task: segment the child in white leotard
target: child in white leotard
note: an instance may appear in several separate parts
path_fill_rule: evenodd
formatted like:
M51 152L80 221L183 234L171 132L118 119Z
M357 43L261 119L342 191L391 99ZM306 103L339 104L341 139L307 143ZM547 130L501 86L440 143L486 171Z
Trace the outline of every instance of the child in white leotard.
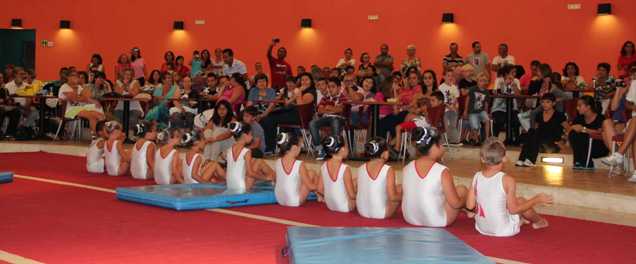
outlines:
M395 172L390 166L385 164L389 158L389 152L384 139L378 138L374 138L365 144L366 155L372 159L358 168L357 186L356 205L358 213L362 216L367 218L382 219L391 217L396 210L402 197L400 189L396 183Z
M238 193L242 193L250 190L256 180L262 180L271 181L274 176L274 172L263 160L257 159L253 159L250 151L247 147L252 140L251 129L251 125L240 122L230 122L229 128L233 135L236 142L232 147L226 150L225 159L227 163L226 176L226 183L228 189Z
M160 132L157 136L157 141L160 147L158 149L155 153L155 163L153 169L153 175L156 183L162 185L181 183L183 182L181 164L178 151L173 147L181 141L182 132L179 129L171 128Z
M340 212L350 212L354 210L356 205L356 188L351 171L350 167L342 162L348 155L348 148L340 137L327 136L322 142L323 147L331 157L321 166L321 175L318 179L318 192L324 196L324 200L328 208L333 211Z
M279 134L276 142L279 148L281 157L275 161L275 170L276 174L274 191L277 202L281 205L294 207L299 206L304 203L309 193L315 189L317 176L315 172L308 169L303 162L296 159L301 151L301 146L297 136L291 133L284 132Z
M182 142L185 145L193 144L185 156L182 163L182 172L184 183L188 184L197 183L215 183L221 181L225 176L225 172L221 166L215 161L206 161L202 154L201 154L206 144L207 144L204 138L193 132L185 133Z
M156 149L155 142L157 135L157 126L155 122L143 121L135 126L135 134L138 139L133 147L130 168L132 178L143 180L152 179L153 177L154 160Z
M96 124L96 129L98 138L94 139L91 143L87 152L86 157L86 168L88 172L93 173L104 173L105 169L104 152L104 148L105 142L108 138L108 133L106 132L105 125L106 122L101 121Z
M124 149L123 145L123 141L125 137L124 132L123 134L121 124L115 121L106 122L106 131L108 132L109 136L104 148L105 165L107 174L111 176L117 176L127 174L130 160L130 152Z
M481 149L480 154L483 169L475 174L468 196L467 209L475 209L475 227L481 234L501 237L514 236L520 232L520 227L523 223L522 218L531 222L533 228L537 229L547 227L548 223L546 219L537 214L533 207L542 204L552 204L553 200L552 196L541 193L527 200L516 196L516 184L514 178L502 172L505 156L505 146L494 138L486 140Z
M434 227L444 227L454 222L460 209L464 207L468 188L464 186L455 186L448 168L437 162L444 156L444 148L439 142L439 136L434 128L418 128L413 131L412 137L415 141L417 149L421 157L405 166L403 170L403 179L402 186L403 190L402 207L404 219L412 225Z

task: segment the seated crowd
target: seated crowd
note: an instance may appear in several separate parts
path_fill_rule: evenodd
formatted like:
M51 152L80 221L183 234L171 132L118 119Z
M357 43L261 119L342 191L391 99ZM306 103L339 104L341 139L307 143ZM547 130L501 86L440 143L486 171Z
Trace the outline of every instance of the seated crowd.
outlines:
M623 163L629 149L636 157L636 126L631 121L636 95L636 56L633 42L627 41L622 47L614 75L610 63L598 63L595 75L587 80L581 76L577 63L568 62L560 73L549 65L535 60L531 62L528 71L516 62L505 43L499 44L498 53L491 61L478 42L472 43L472 52L463 58L456 43L449 44L450 53L442 59L442 74L424 68L413 44L406 48L406 56L398 66L385 43L374 60L364 51L357 62L352 49L348 48L334 67L313 65L308 69L300 65L294 70L287 60L287 51L276 38L268 46L266 55L271 72L265 74L262 62L255 63L255 74L248 74L246 64L235 58L232 49L215 49L213 57L209 50L195 51L188 60L169 51L165 53L161 68L149 72L140 49L136 47L118 57L112 79L107 78L101 56L95 53L86 68L66 67L59 70L59 80L45 83L37 80L33 70L9 66L0 75L0 131L5 138L19 138L30 128L37 131L38 109L43 107L48 116L57 116L64 120L86 120L93 139L100 138L98 124L106 120L129 121L124 126L133 131L141 123L155 132L179 129L181 134L201 134L199 157L216 162L222 159L225 151L242 139L232 132L231 123L240 121L249 126L253 140L242 140L251 156L256 158L274 154L277 150L277 135L283 132L300 132L304 148L321 160L326 158L328 153L320 139L326 136L343 137L355 153L354 134L377 135L386 141L389 152L394 156L404 148L404 136L416 128L435 128L442 136L443 143L450 146L481 145L486 138L506 132L506 144L522 146L516 166L534 166L539 152L558 152L567 144L573 151L575 169L595 168L592 159L609 155L617 140L621 142L617 151L602 161L612 165ZM170 143L177 133L168 133L162 140ZM163 158L164 149L159 148L161 155L147 159ZM270 172L264 171L256 173L264 177ZM124 113L124 106L129 106L129 113ZM46 100L46 104L38 104L39 100ZM214 165L209 171L218 171ZM630 180L636 181L636 173Z

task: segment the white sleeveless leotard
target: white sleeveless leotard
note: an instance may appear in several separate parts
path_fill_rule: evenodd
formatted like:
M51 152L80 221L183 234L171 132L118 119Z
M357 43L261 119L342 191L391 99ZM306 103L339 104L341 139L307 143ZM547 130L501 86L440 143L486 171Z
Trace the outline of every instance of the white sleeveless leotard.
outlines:
M472 185L475 191L476 203L475 228L482 234L491 236L506 237L515 235L519 233L521 223L519 214L510 214L507 207L507 196L503 184L503 179L504 173L500 172L488 178L483 176L482 172L477 172L474 177Z
M160 185L167 185L172 183L172 177L173 179L172 170L173 159L179 157L175 157L176 153L176 150L171 150L165 159L161 156L161 152L159 148L156 150L155 157L154 169L153 171L155 182Z
M188 165L187 158L187 154L186 156L183 160L182 173L183 173L184 181L187 184L199 183L198 181L194 179L192 174L194 170L194 166L196 162L201 156L199 153L193 155L191 162Z
M115 140L112 145L112 149L110 151L108 148L108 144L106 143L104 147L104 152L105 164L106 170L108 175L113 176L118 176L124 172L119 172L119 169L121 161L121 157L118 152L117 145L120 142L117 140Z
M232 147L228 149L226 155L227 169L226 176L227 174L226 183L227 189L242 193L246 191L246 165L245 156L250 149L242 148L237 157L234 157L233 149Z
M321 166L321 171L324 188L324 198L328 208L333 211L342 212L350 212L349 200L347 192L344 181L344 176L346 169L348 166L344 163L339 166L337 173L337 178L335 181L331 179L327 167L327 161Z
M358 170L357 185L358 187L356 199L356 207L359 214L365 218L384 219L386 215L386 210L388 198L387 191L387 178L390 167L391 166L385 165L381 168L377 177L374 181L371 177L368 170L367 163L364 163Z
M88 172L93 173L104 173L105 169L104 152L104 148L99 148L97 143L104 141L101 137L92 142L86 154L86 168Z
M153 143L150 141L145 141L142 146L138 151L136 146L133 146L132 157L130 166L131 174L132 178L143 180L150 179L148 163L147 156L148 147Z
M443 192L441 179L442 173L447 167L435 162L426 175L422 175L419 173L427 173L418 171L415 166L415 161L411 161L403 170L403 191L402 210L405 221L413 225L432 227L445 227L447 224L447 220L445 208L446 199Z
M300 199L301 201L300 193L301 183L300 168L303 161L295 160L289 173L284 167L282 158L275 161L276 182L274 190L276 199L279 204L285 206L291 206L295 207L300 205Z

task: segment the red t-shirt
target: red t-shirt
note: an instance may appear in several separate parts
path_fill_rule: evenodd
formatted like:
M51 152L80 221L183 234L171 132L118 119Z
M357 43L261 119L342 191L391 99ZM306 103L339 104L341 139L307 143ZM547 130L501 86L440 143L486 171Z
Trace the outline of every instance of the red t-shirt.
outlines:
M629 68L628 68L632 63L636 62L636 54L633 54L635 55L624 57L626 56L620 56L618 60L618 65L620 65L623 70L623 72L619 73L619 76L622 77L629 76Z
M432 126L438 129L443 128L443 118L445 111L445 107L443 104L436 107L430 107L427 111L427 118L430 122L431 126Z
M291 65L284 60L279 59L269 55L268 59L271 72L271 84L273 88L279 88L285 86L286 78L288 76L292 76Z

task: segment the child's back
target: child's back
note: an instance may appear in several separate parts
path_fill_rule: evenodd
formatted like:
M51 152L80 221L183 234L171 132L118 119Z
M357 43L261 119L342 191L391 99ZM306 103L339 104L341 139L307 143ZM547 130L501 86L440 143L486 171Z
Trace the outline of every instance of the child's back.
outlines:
M98 138L93 140L90 145L86 155L86 163L87 161L86 167L88 172L95 173L104 173L105 168L104 153L104 142L105 142L103 138Z
M147 156L149 147L154 144L148 140L142 139L133 146L132 157L130 168L131 172L131 176L136 179L146 180L151 178L150 169L148 165L148 160Z
M155 153L155 162L153 170L154 179L157 184L164 185L171 184L173 181L173 175L172 171L173 167L173 159L178 158L176 151L169 145L160 147Z
M512 236L520 232L520 218L518 214L510 214L507 205L507 195L504 189L503 183L504 173L500 171L491 176L487 177L480 171L475 174L473 181L473 187L475 191L476 206L475 225L476 229L481 233L486 235L503 237L508 236Z
M324 197L328 208L333 211L342 212L348 212L351 210L349 204L349 198L348 196L344 178L345 178L345 172L348 167L348 165L341 163L335 170L333 175L330 173L328 163L330 162L325 162L321 168L321 173L322 181L324 185Z
M284 206L299 206L301 202L300 192L301 186L301 181L300 170L302 161L294 160L289 172L283 163L283 159L281 158L276 161L275 165L276 181L275 189L274 190L277 202Z
M184 183L188 184L199 183L194 177L193 173L195 170L195 166L200 166L201 163L198 163L197 160L201 158L201 154L197 153L194 153L188 152L183 160L182 168Z
M372 177L369 167L369 163L366 163L358 169L356 205L357 209L361 216L369 218L382 219L386 217L388 195L387 194L387 183L388 173L390 169L390 166L383 164L375 178Z
M404 218L408 223L419 226L439 227L443 227L447 225L447 218L445 208L446 199L442 187L442 174L446 167L436 162L432 164L428 172L421 172L427 174L422 174L416 167L416 161L413 161L403 168L403 192L402 209Z
M243 147L235 153L235 147L233 146L228 149L226 154L227 170L227 178L226 180L227 188L239 192L245 192L247 188L246 183L246 163L245 156L250 150L244 147Z
M113 176L117 176L121 174L119 170L121 162L121 156L118 149L118 144L120 144L119 140L110 140L105 143L104 149L104 153L105 167L108 175Z

